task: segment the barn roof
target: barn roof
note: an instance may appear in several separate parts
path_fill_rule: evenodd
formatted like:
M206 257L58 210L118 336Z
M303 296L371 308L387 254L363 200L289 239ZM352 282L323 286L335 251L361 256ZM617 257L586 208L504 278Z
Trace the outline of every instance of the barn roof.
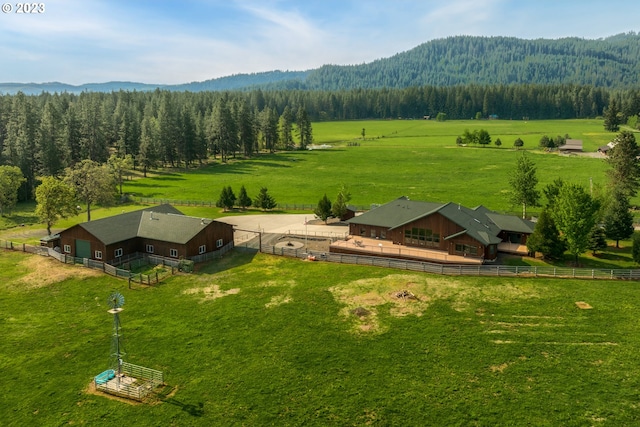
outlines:
M145 237L157 240L179 243L188 241L190 237L185 241L178 233L191 237L198 233L194 231L198 228L196 222L200 224L200 219L185 216L176 208L168 204L156 206L79 224L84 229L90 233L106 245L108 245L138 237ZM148 224L150 216L155 219L152 223ZM170 214L173 220L167 219ZM188 217L192 220L183 220Z
M394 229L404 226L424 217L437 213L443 216L463 229L462 231L450 236L443 236L444 239L449 239L462 234L466 234L484 244L496 244L503 240L497 236L502 231L529 233L533 232L533 224L514 216L498 214L481 205L472 209L453 203L437 203L417 201L412 201L405 197L401 197L395 200L347 221L347 223L369 225Z

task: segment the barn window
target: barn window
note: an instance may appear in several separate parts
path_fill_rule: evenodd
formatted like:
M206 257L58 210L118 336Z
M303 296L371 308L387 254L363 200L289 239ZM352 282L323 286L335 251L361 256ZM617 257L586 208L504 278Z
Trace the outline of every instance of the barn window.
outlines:
M114 257L119 258L117 257L122 257L123 253L123 249L121 248L119 248L114 251Z
M218 248L222 247L224 243L223 244L223 239L218 239L216 243L217 248Z
M199 254L204 254L206 251L206 245L203 245L199 246Z
M170 249L170 256L173 257L178 257L178 250L176 249Z
M69 245L64 245L64 247L63 248L65 253L71 253L71 246Z
M154 253L154 246L149 244L147 244L146 247L146 252L149 253Z
M99 260L103 259L102 258L102 251L100 251L96 250L95 253L95 258Z

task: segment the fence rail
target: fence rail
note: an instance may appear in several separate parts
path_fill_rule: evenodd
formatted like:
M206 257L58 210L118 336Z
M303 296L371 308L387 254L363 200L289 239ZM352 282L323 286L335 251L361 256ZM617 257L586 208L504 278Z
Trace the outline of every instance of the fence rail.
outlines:
M236 246L238 250L259 250L264 253L275 255L340 263L358 265L365 265L452 276L481 276L504 277L534 277L621 280L640 280L640 269L571 268L567 267L517 266L483 264L477 265L464 265L444 264L361 255L308 251L304 249L294 249L286 247L276 247L272 245L263 245L259 248L248 243Z

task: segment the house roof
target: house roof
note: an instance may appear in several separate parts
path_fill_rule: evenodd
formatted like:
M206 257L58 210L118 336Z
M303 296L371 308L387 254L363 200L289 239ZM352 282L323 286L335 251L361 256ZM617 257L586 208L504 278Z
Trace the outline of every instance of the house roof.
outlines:
M211 220L202 221L198 218L184 216L179 210L168 204L161 205L79 224L83 228L105 244L108 245L138 237L142 237L157 240L178 243L186 243L194 236L209 224Z
M364 224L381 227L394 228L406 223L411 222L426 215L426 213L435 211L445 205L440 203L420 202L412 201L405 197L401 197L393 201L370 210L358 216L347 221L348 223L359 224Z
M581 151L583 148L583 142L582 140L570 139L566 139L564 144L557 148L560 150L577 150Z
M445 204L410 200L404 196L347 221L347 223L368 225L395 229L411 223L419 219L438 213L464 230L449 236L443 236L444 240L465 234L486 245L500 243L502 239L497 236L502 231L529 233L533 232L533 223L514 216L498 214L483 206L478 206L474 210L458 204L450 203Z

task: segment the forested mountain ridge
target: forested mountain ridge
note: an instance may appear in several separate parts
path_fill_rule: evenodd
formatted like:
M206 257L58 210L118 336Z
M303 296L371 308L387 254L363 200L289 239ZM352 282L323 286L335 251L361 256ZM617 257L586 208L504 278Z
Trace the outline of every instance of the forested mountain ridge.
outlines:
M637 77L640 73L640 33L630 32L598 40L574 38L528 40L511 37L491 37L457 36L429 41L409 50L389 57L358 65L325 65L315 70L301 71L275 71L247 74L238 74L210 80L174 85L158 85L128 82L97 83L75 86L58 83L0 83L0 93L14 94L20 91L26 94L38 94L42 92L59 92L78 93L86 91L107 92L122 90L149 91L157 88L173 91L188 91L192 92L263 89L340 90L359 88L405 88L415 86L450 86L470 84L488 85L535 84L574 84L617 89L637 86Z
M493 85L498 84L573 84L612 88L625 88L637 85L637 77L640 73L640 34L630 33L597 40L590 40L575 38L526 40L506 37L481 37L459 36L431 41L405 52L366 64L350 66L325 66L311 72L304 81L305 89L333 90L358 87L365 88L399 88L428 85L435 86L451 86L463 84Z

